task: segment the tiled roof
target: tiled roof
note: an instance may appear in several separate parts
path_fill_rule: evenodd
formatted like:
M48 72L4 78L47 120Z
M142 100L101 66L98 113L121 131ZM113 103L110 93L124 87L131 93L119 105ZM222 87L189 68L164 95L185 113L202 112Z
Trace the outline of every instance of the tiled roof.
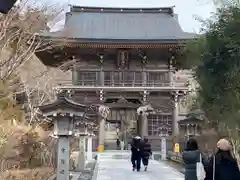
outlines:
M194 38L195 34L184 32L181 28L178 19L177 14L173 13L173 7L167 8L108 8L86 7L72 7L70 12L66 13L66 20L64 29L60 32L55 33L51 33L51 36L60 37L83 39L88 39L125 40L144 40L142 41L151 40L163 40L167 41L172 40L182 40Z

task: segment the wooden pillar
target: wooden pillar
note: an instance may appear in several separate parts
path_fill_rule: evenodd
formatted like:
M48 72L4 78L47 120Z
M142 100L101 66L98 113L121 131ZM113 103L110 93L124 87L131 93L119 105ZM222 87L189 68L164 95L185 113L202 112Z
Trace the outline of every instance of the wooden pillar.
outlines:
M179 108L178 104L179 96L178 92L175 92L171 95L173 95L173 103L172 118L172 132L173 136L177 136L179 134L178 119L178 115L179 111L178 113Z
M73 85L78 85L79 82L77 69L75 68L73 68L72 73L72 81Z
M175 58L173 55L172 49L170 47L169 51L171 55L171 57L169 59L169 82L170 86L174 86L174 71L173 62Z
M142 120L141 126L142 124L141 129L141 137L143 138L148 136L148 121L146 113L145 115L144 113L141 117L141 122Z
M143 112L141 116L141 134L140 134L143 139L145 137L148 136L148 119L147 114L148 116L147 112ZM148 92L146 91L144 91L143 98L143 104L147 104L147 100Z
M101 117L99 117L99 129L98 144L98 152L102 152L104 151L105 135L105 119ZM100 73L100 80L99 82L100 86L104 86L104 73L103 68L102 66ZM103 103L104 103L104 99L103 94L104 94L103 90L100 90L100 102Z
M103 152L104 150L105 136L105 119L103 118L101 118L99 124L99 135L98 139L99 137L98 146L98 152Z
M145 69L146 68L144 68L141 74L142 78L142 86L145 86L143 87L147 86L147 73Z

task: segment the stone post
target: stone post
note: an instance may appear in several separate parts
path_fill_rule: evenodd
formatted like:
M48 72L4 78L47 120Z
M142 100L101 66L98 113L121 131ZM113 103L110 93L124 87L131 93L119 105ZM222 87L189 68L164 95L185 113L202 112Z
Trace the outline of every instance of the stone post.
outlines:
M161 141L161 160L166 160L167 152L166 142L166 138L162 138Z
M92 135L90 135L88 136L87 147L87 160L92 160L93 156L92 151Z
M78 165L78 170L81 171L79 170L84 170L85 168L85 161L86 159L85 156L86 158L85 154L86 148L85 150L86 145L85 141L86 143L85 135L81 134L80 133L79 142L79 150Z
M57 166L57 180L69 180L69 137L67 136L58 136L58 149Z

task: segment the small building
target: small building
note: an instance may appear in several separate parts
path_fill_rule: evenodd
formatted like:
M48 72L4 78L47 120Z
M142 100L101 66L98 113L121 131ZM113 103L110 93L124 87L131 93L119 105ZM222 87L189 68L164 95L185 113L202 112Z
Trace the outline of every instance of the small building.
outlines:
M66 13L66 20L64 29L58 32L44 34L40 38L45 41L49 41L49 46L46 50L35 53L44 65L52 67L63 67L63 69L72 70L72 81L66 82L59 81L59 88L73 91L73 100L80 103L90 104L92 103L109 105L112 109L110 121L115 122L120 122L123 120L136 121L136 132L142 133L141 131L147 132L146 136L150 137L158 137L162 135L174 135L178 134L178 124L177 122L179 98L184 95L190 90L186 81L177 81L174 77L175 67L179 62L179 55L187 40L195 38L195 34L184 32L181 27L178 21L178 15L174 13L174 7L146 8L118 8L88 7L72 6L70 12ZM141 118L135 113L139 105L149 103L154 109L154 113L148 116ZM122 98L127 104L123 107L121 100ZM147 123L141 123L141 121L147 121ZM103 131L104 127L99 130Z
M198 136L202 133L202 129L204 122L204 120L200 117L202 116L196 117L198 116L193 116L189 114L186 118L178 121L179 127L179 129L180 135L188 138L191 137Z

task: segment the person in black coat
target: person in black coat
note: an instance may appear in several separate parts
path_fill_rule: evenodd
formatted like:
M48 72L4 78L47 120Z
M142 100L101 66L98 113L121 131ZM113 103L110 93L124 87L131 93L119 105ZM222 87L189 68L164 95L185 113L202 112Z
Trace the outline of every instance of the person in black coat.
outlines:
M141 155L143 164L145 167L144 171L145 170L146 172L148 165L149 161L149 157L152 155L151 144L149 143L147 138L144 138L143 142Z
M225 139L222 139L218 141L217 146L218 149L215 155L213 155L210 159L210 163L209 161L208 167L206 171L206 176L205 180L240 180L240 171L238 166L237 161L233 156L231 152L232 148L229 142Z
M136 168L138 172L140 171L141 167L141 150L140 152L141 148L141 138L138 136L137 136L133 138L131 145L131 160L133 169L131 170L135 171Z
M197 141L194 139L192 138L188 140L186 148L183 152L182 157L184 163L185 169L185 180L197 180L197 176L196 163L199 162L200 162L200 157L203 159L201 159L205 169L208 163L207 159L206 158L201 152L199 149Z

